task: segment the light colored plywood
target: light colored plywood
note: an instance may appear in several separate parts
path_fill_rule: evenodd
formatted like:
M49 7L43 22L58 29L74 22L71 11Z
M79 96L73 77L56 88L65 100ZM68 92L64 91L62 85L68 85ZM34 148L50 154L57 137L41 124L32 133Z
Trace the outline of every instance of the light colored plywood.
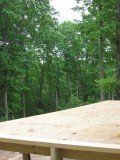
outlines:
M89 151L109 153L114 154L112 153L120 154L120 101L106 101L102 102L93 104L85 106L58 112L51 113L27 118L0 123L0 132L1 130L0 138L0 142L13 143L21 144L26 145L30 145L60 148L79 150L85 151Z
M86 141L92 142L103 143L120 144L120 101L106 101L85 106L58 112L35 116L33 117L16 120L0 123L0 128L1 134L19 136L23 136L36 138L51 139L59 140Z

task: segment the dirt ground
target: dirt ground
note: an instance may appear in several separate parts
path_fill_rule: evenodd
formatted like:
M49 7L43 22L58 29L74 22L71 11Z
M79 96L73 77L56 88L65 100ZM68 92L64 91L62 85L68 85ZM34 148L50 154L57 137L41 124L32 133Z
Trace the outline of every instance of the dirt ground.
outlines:
M23 154L13 152L1 151L0 152L0 160L23 160L22 155ZM35 155L31 155L31 160L50 160L50 157L47 157ZM69 159L65 159L63 160L67 160Z
M0 160L24 160L22 158L22 154L18 153L11 152L1 151L0 152ZM31 155L31 160L50 160L50 158L48 157L41 156Z

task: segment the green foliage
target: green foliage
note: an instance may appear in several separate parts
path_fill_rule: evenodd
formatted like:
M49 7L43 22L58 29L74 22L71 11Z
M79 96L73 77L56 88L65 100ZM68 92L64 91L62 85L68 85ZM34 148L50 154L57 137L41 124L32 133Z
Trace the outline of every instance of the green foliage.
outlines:
M57 12L51 8L49 0L37 0L33 1L17 0L16 1L10 0L1 0L0 3L1 8L0 15L0 84L0 120L12 119L21 117L28 116L75 107L99 101L100 100L101 92L104 92L104 99L108 99L108 97L116 98L118 92L116 89L120 84L120 83L116 77L116 72L117 68L116 63L117 59L116 54L116 28L117 24L116 17L116 0L98 1L99 0L90 1L84 0L84 4L83 7L77 7L73 10L78 10L82 12L82 21L78 22L71 22L69 21L59 24L55 17ZM88 14L85 13L87 9ZM77 0L78 4L79 0Z
M66 104L65 109L72 108L73 108L84 105L85 103L81 100L80 100L76 97L73 95L71 95L69 102Z

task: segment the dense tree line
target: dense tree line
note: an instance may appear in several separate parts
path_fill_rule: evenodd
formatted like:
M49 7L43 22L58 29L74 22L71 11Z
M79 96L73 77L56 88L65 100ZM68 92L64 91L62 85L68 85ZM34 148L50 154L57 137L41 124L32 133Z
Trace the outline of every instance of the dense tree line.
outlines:
M84 0L84 7L79 7L80 0L76 1L78 5L74 8L74 12L82 12L82 21L77 21L73 22L67 21L59 24L56 16L57 12L50 5L50 0L28 0L1 0L0 3L0 120L12 119L22 117L74 107L89 103L110 99L120 99L120 2L117 0L100 0Z

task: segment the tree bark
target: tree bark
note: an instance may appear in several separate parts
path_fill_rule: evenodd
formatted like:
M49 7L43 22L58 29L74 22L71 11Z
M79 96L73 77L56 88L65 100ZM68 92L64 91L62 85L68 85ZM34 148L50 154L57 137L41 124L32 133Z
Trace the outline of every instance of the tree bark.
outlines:
M50 111L53 111L52 102L52 89L51 78L49 74L49 101L50 107Z
M3 93L4 97L4 102L5 114L5 118L7 121L9 117L8 104L8 88L7 83L4 83Z
M102 34L102 31L100 31L100 78L101 80L104 79L104 38ZM105 95L103 85L101 85L100 92L100 100L103 101L105 100ZM103 26L103 20L100 19L100 28L104 27ZM102 11L102 7L100 4L99 9L100 13Z
M55 101L56 106L56 110L60 109L59 108L59 95L58 97L59 93L58 95L58 90L56 90Z
M8 82L7 78L8 76L8 69L5 63L4 62L3 71L3 103L5 111L5 119L8 120L9 119L9 115L8 102ZM3 43L3 49L8 49L7 42L8 35L7 32L7 20L6 16L2 15L3 19L4 25L3 29L1 33L3 37L3 41L2 39ZM5 4L4 2L2 5L2 8L1 9L3 9ZM1 11L2 14L2 10Z
M77 99L79 99L79 83L77 79L76 93Z
M44 83L45 71L45 67L43 63L41 70L41 71L40 75L41 73L40 78L40 83L39 96L41 99L43 85Z
M69 72L67 68L67 72L66 79L67 83L66 86L67 84L67 89L66 93L67 93L66 99L66 103L68 103L70 98L71 98L72 94L71 79L70 81Z
M25 94L23 90L22 92L22 105L23 117L26 117L26 113L25 102Z
M116 11L117 17L117 24L116 35L117 39L116 44L116 55L117 65L116 69L117 73L117 81L118 83L116 91L117 92L116 96L117 94L116 99L120 100L120 1L117 1L117 7Z
M3 72L4 79L2 80L4 81L3 84L3 101L5 112L5 119L8 120L9 119L9 115L8 102L8 87L7 76L8 72L7 74L7 69L4 69Z
M111 96L111 99L114 100L114 94L112 92Z
M88 96L87 89L86 82L84 82L82 83L83 95L83 101L86 102L88 101Z

